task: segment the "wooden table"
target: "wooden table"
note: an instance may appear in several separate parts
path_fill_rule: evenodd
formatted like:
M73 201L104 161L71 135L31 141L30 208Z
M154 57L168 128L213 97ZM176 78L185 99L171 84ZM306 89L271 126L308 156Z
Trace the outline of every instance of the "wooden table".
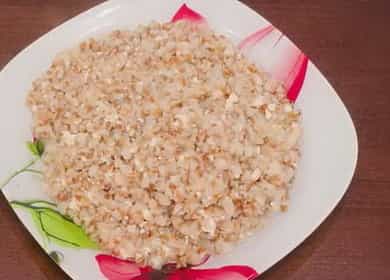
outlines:
M358 167L355 176L347 194L337 208L312 236L280 262L263 275L262 279L313 279L317 280L326 279L354 280L371 278L377 280L390 280L390 87L390 39L389 35L390 21L390 0L351 0L347 1L331 0L245 0L244 2L262 14L292 38L308 55L334 86L350 111L358 131L360 150ZM0 67L4 66L20 50L43 34L59 24L102 1L96 0L55 0L0 0ZM2 196L0 202L0 279L68 279L66 275L46 256L19 222Z

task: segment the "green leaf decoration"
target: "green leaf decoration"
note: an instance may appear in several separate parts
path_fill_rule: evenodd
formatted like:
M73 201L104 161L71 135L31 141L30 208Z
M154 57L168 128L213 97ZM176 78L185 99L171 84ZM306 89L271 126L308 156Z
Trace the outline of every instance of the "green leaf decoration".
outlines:
M25 166L18 170L14 172L3 181L0 184L0 189L4 188L12 180L17 176L20 174L27 172L32 173L43 175L42 171L35 169L31 168L40 158L43 154L44 150L44 143L37 139L32 140L34 141L30 141L26 142L26 145L31 154L35 157L34 158L28 162Z
M60 245L73 247L88 248L97 249L96 243L92 242L89 238L85 233L82 228L66 218L59 213L53 210L49 210L45 209L45 210L40 211L40 216L41 222L43 229L51 241Z
M77 225L70 219L53 208L55 204L45 201L36 200L34 201L15 201L11 202L11 205L16 208L20 208L28 210L31 214L32 218L40 233L43 235L44 239L57 244L61 246L94 249L98 249L97 244L91 240L81 227Z
M28 211L31 215L33 222L43 239L43 247L46 248L49 240L48 239L44 231L43 230L40 219L39 212L37 212L35 208L30 206L30 202L32 206L32 204L41 202L42 201L35 200L33 201L27 201L23 202L19 201L14 201L10 202L11 206L14 208L24 209L24 210Z
M37 139L32 140L34 141L28 141L26 144L28 149L34 157L35 156L41 157L44 151L44 144L41 140Z
M38 155L41 157L44 151L44 143L42 141L38 140L34 143L36 143L37 151L38 151Z
M27 142L26 143L27 147L29 151L30 151L32 155L37 156L39 156L39 154L38 150L36 146L33 142L29 141Z
M31 209L29 211L31 214L32 219L41 236L42 236L43 242L43 247L46 248L48 244L48 240L49 241L41 225L39 213Z

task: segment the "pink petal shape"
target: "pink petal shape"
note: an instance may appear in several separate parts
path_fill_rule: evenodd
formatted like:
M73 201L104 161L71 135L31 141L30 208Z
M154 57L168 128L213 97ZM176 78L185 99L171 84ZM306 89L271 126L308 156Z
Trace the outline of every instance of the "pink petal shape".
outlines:
M172 19L171 22L175 22L179 20L186 20L194 22L199 22L204 21L204 17L197 12L191 9L185 4L183 4L175 14Z
M253 33L241 41L238 46L239 49L247 48L252 46L256 44L264 38L269 34L275 29L274 26L270 25L266 27L260 29L254 33Z
M299 60L295 68L294 68L289 80L285 82L285 85L288 90L287 96L290 101L295 102L303 85L305 79L306 71L307 73L308 60L307 56L302 53L300 54Z
M273 68L270 72L273 77L278 80L282 82L287 90L287 97L291 102L295 102L298 97L304 82L307 70L308 62L309 61L306 55L299 50L296 46L291 43L291 45L288 49L282 52L277 64Z
M221 268L215 269L185 269L179 270L172 274L167 277L167 280L252 280L256 278L258 274L255 270L247 266L226 266Z
M94 256L99 266L99 268L103 275L109 280L136 280L134 279L144 280L148 279L146 275L152 269L148 267L140 267L133 262L122 260L118 258L109 255L105 255L99 254L101 255Z
M287 90L287 97L291 102L295 102L300 92L304 82L307 70L308 62L309 61L305 54L300 50L279 31L270 25L255 32L243 40L241 42L238 47L249 56L253 57L254 53L255 58L264 70L270 74L275 79L282 82Z

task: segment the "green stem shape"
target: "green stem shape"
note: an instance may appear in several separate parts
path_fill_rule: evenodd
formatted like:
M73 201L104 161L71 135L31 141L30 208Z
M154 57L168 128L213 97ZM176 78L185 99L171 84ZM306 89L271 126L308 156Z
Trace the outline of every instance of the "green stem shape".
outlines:
M0 188L1 189L7 185L11 180L20 174L24 172L28 172L32 173L43 174L39 171L34 169L30 169L30 167L34 165L37 161L40 158L35 158L31 160L24 166L24 167L14 172L7 178L1 183Z
M41 175L43 174L43 172L35 169L31 169L30 168L26 169L23 171L33 173Z

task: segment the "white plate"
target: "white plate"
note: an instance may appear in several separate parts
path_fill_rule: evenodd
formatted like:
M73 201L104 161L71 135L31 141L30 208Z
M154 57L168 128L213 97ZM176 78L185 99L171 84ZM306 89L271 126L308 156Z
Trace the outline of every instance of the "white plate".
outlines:
M211 258L203 267L218 267L233 264L239 264L251 266L261 273L285 256L313 232L330 213L343 196L352 178L356 165L358 149L357 138L354 126L345 107L335 91L315 66L309 61L304 82L297 104L303 112L304 137L303 142L303 154L291 195L290 209L287 213L275 215L269 222L265 228L240 244L230 254ZM0 178L4 178L19 167L31 157L25 149L25 141L30 139L30 115L25 105L25 97L32 81L47 69L55 54L89 37L119 28L131 28L140 23L147 23L153 20L163 22L168 21L184 1L176 0L112 0L95 7L61 25L43 36L16 56L0 73L0 83L2 87L2 101L0 105L0 129L3 133L2 142L2 155L0 165ZM210 1L204 0L186 0L187 5L202 14L213 29L229 37L236 42L253 32L270 25L265 19L249 8L237 1L229 0ZM60 266L74 279L105 279L99 270L94 257L98 251L63 247L53 242L45 244L28 211L18 210L17 214L26 227L47 252L55 250L62 252L63 256ZM39 177L26 174L16 178L3 189L8 200L48 199L41 191ZM258 47L251 55L260 64L270 62L275 54L266 47ZM288 40L283 38L287 45Z

